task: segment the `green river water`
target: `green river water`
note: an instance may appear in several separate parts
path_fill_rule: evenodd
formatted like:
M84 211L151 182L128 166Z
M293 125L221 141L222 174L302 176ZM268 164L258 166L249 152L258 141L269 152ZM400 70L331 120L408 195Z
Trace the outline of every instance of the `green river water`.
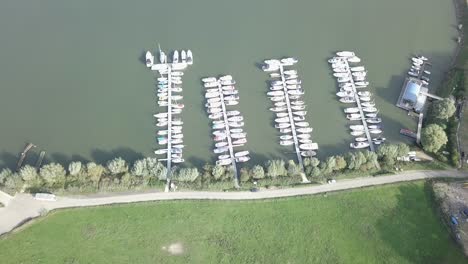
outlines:
M119 155L129 160L151 155L156 146L153 114L157 111L154 74L142 64L141 59L146 49L157 50L157 42L164 50L191 49L194 54L194 65L185 70L183 90L185 108L183 112L186 165L199 165L213 160L210 123L204 108L204 98L200 77L229 73L237 80L241 103L234 108L240 110L245 118L248 141L246 148L251 151L253 160L259 162L273 158L293 158L292 149L278 145L278 132L272 125L273 114L268 110L272 103L266 97L268 76L255 65L267 58L290 56L300 58L297 67L306 92L305 100L308 105L307 121L314 127L313 138L320 146L319 157L348 151L351 138L342 108L335 95L337 88L327 60L337 50L354 50L369 71L368 78L384 123L385 136L393 142L407 139L399 135L399 128L415 128L415 121L394 106L413 54L422 53L433 61L433 90L451 61L455 44L455 13L451 0L347 0L325 1L291 0L228 1L224 0L166 1L97 1L19 0L0 2L0 125L0 167L13 166L26 143L31 142L39 146L29 154L27 161L33 164L40 150L47 151L47 161L94 160L102 162Z

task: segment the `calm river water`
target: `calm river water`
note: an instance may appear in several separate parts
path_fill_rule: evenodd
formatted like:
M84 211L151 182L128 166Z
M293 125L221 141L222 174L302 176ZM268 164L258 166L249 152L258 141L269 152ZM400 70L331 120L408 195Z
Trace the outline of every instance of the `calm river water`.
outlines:
M294 158L289 148L279 146L277 130L272 127L271 103L266 96L268 75L255 66L265 58L292 56L300 58L297 68L303 81L309 113L307 118L314 128L313 137L320 147L320 156L347 151L350 140L346 121L336 97L336 84L326 60L337 50L354 50L369 70L368 77L384 120L385 137L393 141L405 140L398 132L401 127L416 128L413 120L395 106L411 54L422 53L433 60L433 88L451 60L456 32L453 6L450 0L341 0L331 1L285 0L235 1L228 0L168 1L95 1L21 0L0 2L0 124L0 167L15 164L18 154L29 141L38 146L27 159L33 164L39 150L45 150L49 161L67 162L75 159L105 161L116 156L132 159L151 155L155 145L155 121L152 115L156 112L154 75L139 61L146 49L156 50L158 42L166 50L190 48L194 54L194 65L185 71L183 91L185 107L183 112L186 166L214 160L209 121L206 114L200 78L209 75L232 74L237 81L241 99L237 108L244 114L249 141L247 146L256 161L273 158Z

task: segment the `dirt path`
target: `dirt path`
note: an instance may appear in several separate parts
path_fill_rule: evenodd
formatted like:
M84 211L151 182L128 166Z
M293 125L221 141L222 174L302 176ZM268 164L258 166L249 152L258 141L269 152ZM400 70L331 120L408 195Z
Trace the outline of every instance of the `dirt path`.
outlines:
M400 182L444 177L459 178L468 178L468 172L463 172L452 170L446 170L444 171L419 171L405 172L400 174L385 176L358 178L338 181L337 183L314 186L295 188L271 190L256 192L176 192L169 193L159 192L117 195L104 197L83 198L69 197L58 197L56 202L40 201L33 199L31 195L27 194L20 194L15 196L5 208L0 208L0 235L9 232L29 220L39 216L43 213L55 209L75 207L82 207L126 203L150 201L171 200L182 200L186 199L199 200L237 200L262 199L286 197L315 194L371 186Z

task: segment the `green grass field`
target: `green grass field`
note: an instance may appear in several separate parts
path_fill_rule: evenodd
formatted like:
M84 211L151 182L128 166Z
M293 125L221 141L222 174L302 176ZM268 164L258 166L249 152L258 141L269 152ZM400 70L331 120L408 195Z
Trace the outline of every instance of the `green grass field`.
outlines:
M21 231L0 239L0 263L48 263L220 263L426 263L468 263L461 252L452 241L437 215L433 206L430 189L422 182L393 185L318 196L262 201L229 202L185 201L136 204L60 211L42 219ZM161 248L181 242L185 251L182 255L174 256Z

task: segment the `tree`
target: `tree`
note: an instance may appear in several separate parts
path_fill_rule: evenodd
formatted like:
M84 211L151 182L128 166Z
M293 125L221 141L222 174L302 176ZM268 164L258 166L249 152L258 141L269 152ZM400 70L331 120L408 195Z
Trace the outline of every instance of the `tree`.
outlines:
M241 168L240 173L240 181L242 182L246 182L250 180L251 179L251 175L249 170L246 168Z
M423 129L421 135L421 143L425 151L436 153L442 146L446 144L448 140L445 131L439 125L435 124L431 124L424 128Z
M78 161L76 162L71 162L68 167L69 174L72 176L76 176L80 174L82 169L82 163Z
M48 186L53 187L59 185L63 186L65 184L65 180L66 172L63 166L57 163L51 163L45 165L41 168L39 173L42 178Z
M378 158L382 161L385 166L393 166L396 160L396 159L399 155L399 149L398 145L388 144L384 144L379 147L379 148L377 152Z
M37 180L38 176L36 168L33 167L29 165L25 165L19 170L19 174L20 176L28 185L33 182Z
M344 157L347 164L347 169L352 170L356 169L356 157L353 152L349 152L345 154L345 157Z
M287 176L291 177L295 176L300 175L301 171L302 172L300 167L292 160L290 160L288 161Z
M219 165L215 165L212 170L212 174L215 180L219 180L223 178L224 175L226 170L224 166Z
M355 168L354 168L355 170L360 169L363 164L365 164L366 160L366 158L363 152L361 151L355 153Z
M213 167L212 165L207 163L203 167L203 171L202 178L203 182L209 183L210 182L212 177L213 177L212 173L213 169Z
M101 165L97 164L93 162L89 162L86 166L88 176L95 186L97 187L101 179L101 178L105 171L105 168Z
M408 155L408 154L410 151L410 149L408 145L406 144L401 143L397 144L398 151L397 152L397 157L402 157Z
M107 163L107 167L109 171L112 175L117 175L128 171L128 166L126 162L126 161L119 157L112 160Z
M252 169L251 172L253 179L258 180L263 179L265 176L264 168L263 167L259 165L255 165Z
M339 171L345 169L347 167L347 163L344 157L342 156L336 156L336 165L334 170Z
M313 167L318 167L319 163L320 165L320 160L314 157L310 159L310 165Z
M13 173L10 169L6 168L4 169L0 172L0 185L4 185L7 179L11 177L13 174Z
M328 174L332 173L336 166L336 158L333 156L331 156L327 158L324 163L321 164L321 170L323 174Z
M271 160L267 162L267 176L273 178L275 178L279 176L285 176L287 175L287 171L285 167L285 162L282 160Z
M317 181L315 182L319 182L323 181L324 177L324 176L321 172L319 168L320 167L313 167L313 168L310 175L312 180Z
M432 117L436 118L437 119L446 120L452 116L455 112L456 108L455 104L453 100L449 98L445 98L445 99L434 102L432 106L431 113Z
M173 179L183 182L192 182L196 180L199 176L199 172L197 168L181 168L173 177Z

